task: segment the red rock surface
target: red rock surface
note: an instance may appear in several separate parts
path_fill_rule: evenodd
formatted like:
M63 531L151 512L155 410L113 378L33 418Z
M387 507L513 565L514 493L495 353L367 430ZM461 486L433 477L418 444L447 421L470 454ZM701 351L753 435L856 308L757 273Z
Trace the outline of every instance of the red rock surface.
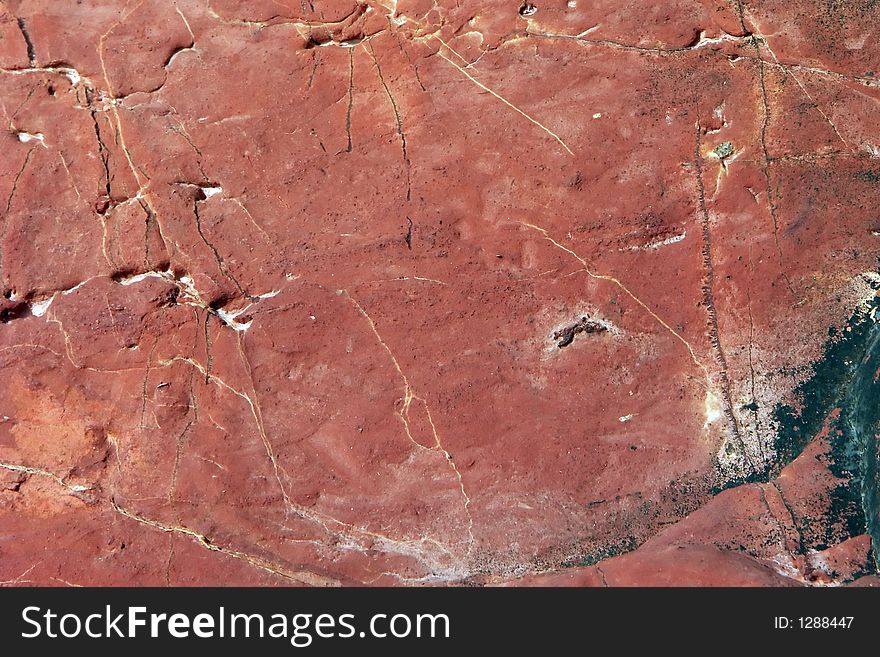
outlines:
M27 585L410 585L414 584L707 585L872 584L875 570L868 530L842 526L833 497L843 480L833 464L834 409L806 448L788 458L778 449L779 405L800 406L799 389L826 348L829 325L840 328L873 301L880 229L880 6L873 2L536 0L534 13L514 2L258 0L8 0L0 3L0 96L4 127L0 174L0 317L0 583ZM600 329L571 332L569 345L559 337L586 317Z

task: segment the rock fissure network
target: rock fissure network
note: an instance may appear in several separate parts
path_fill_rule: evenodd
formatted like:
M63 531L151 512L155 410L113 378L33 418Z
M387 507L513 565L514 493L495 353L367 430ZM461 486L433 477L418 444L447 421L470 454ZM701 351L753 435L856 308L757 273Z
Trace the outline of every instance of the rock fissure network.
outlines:
M794 585L874 583L878 547L878 335L875 316L880 248L880 5L870 2L548 0L541 2L194 0L0 1L0 288L0 583L15 585L244 585L675 584Z

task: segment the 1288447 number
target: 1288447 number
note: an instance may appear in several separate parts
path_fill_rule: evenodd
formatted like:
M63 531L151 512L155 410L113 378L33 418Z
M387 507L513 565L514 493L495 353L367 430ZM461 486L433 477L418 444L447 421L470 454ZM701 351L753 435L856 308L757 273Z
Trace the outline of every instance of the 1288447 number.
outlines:
M826 616L810 616L791 618L783 616L778 616L774 618L774 629L787 629L794 628L806 630L815 629L847 629L851 628L854 620L853 616L828 617Z
M833 629L840 628L847 629L851 627L854 617L850 616L834 617L820 617L799 617L797 621L801 629Z

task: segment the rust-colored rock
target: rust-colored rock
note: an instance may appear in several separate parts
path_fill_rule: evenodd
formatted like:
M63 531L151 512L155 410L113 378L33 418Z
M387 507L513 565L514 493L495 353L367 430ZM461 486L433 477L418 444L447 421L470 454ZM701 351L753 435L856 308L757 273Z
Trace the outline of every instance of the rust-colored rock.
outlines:
M433 585L876 585L878 370L876 319L880 225L880 6L871 3L666 1L651 6L621 0L518 2L150 0L85 0L75 3L0 1L0 99L4 125L0 175L0 582L23 585Z

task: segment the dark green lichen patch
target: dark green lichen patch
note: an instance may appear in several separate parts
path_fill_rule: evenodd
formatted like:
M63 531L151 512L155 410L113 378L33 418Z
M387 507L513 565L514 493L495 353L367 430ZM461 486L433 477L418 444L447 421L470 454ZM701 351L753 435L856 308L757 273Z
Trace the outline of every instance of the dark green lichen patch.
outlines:
M827 452L818 457L838 480L829 487L826 495L812 501L811 507L801 506L798 514L793 516L800 532L803 547L821 551L852 537L862 535L868 531L866 515L862 497L863 490L861 437L853 434L848 421L842 414L829 421L827 436Z
M840 482L830 490L827 507L819 517L802 519L802 529L808 547L820 550L853 536L868 533L872 536L875 559L880 551L880 526L878 522L878 470L877 433L880 422L880 330L869 312L862 310L856 313L845 328L829 338L823 358L813 367L813 376L796 388L801 403L799 411L788 405L779 405L775 413L778 426L776 445L779 461L768 475L774 474L797 457L826 425L828 442L827 467ZM875 297L869 310L873 311L880 305Z
M596 549L596 550L578 557L567 560L560 564L560 568L573 568L591 566L604 560L624 554L633 551L639 547L640 543L634 536L628 536L623 538L615 544Z
M840 476L849 475L852 485L849 498L858 499L864 514L863 521L872 539L876 567L880 553L880 534L878 488L880 484L880 471L878 467L878 430L880 426L880 381L877 376L880 371L880 331L875 323L871 321L873 331L862 361L844 403L841 418L847 425L842 434L846 439L834 446L835 467L841 469L834 473Z
M857 172L854 174L855 178L861 181L871 183L880 183L880 168L875 170L866 170Z
M829 329L822 357L812 366L810 376L795 388L796 404L778 404L775 410L777 460L763 470L736 478L722 480L702 476L672 481L653 503L644 500L629 513L624 513L612 534L624 537L614 540L590 540L559 547L556 552L533 564L538 572L549 563L554 568L583 567L635 550L653 533L661 516L683 518L724 490L745 484L770 481L803 452L813 440L827 440L827 446L818 456L836 479L822 498L802 506L799 510L789 509L800 536L800 552L826 549L847 539L867 533L872 537L874 563L869 565L876 572L880 545L880 448L877 441L880 424L880 328L874 318L880 302L875 296L869 304L858 309L844 327ZM727 548L753 554L750 541L741 539L740 543L732 542ZM742 406L743 410L754 410L758 407L753 403ZM861 569L847 578L866 573ZM791 370L791 376L804 373Z
M827 516L828 520L826 524L824 541L815 541L814 549L821 550L843 541L848 538L865 534L867 530L865 514L861 504L861 478L854 478L845 481L831 490L829 495L830 501Z
M828 339L823 356L814 366L812 376L796 388L796 395L800 402L799 411L789 405L779 404L775 410L775 419L778 427L775 447L779 458L774 473L789 463L801 453L804 448L820 430L829 414L857 391L853 390L856 380L862 381L863 377L857 377L866 357L870 357L870 350L876 340L877 326L866 312L860 311L850 320L845 329ZM877 306L876 298L872 303Z
M820 360L813 365L811 375L795 389L796 405L778 404L774 411L776 430L775 447L778 459L762 471L725 481L711 490L712 495L743 484L769 481L803 452L808 444L822 434L828 442L828 451L821 457L837 481L830 489L826 500L816 500L815 513L794 518L802 537L802 549L821 550L854 536L868 533L872 536L875 568L880 554L880 450L877 443L880 426L880 328L873 317L880 304L875 296L866 307L859 308L842 329L831 328Z

